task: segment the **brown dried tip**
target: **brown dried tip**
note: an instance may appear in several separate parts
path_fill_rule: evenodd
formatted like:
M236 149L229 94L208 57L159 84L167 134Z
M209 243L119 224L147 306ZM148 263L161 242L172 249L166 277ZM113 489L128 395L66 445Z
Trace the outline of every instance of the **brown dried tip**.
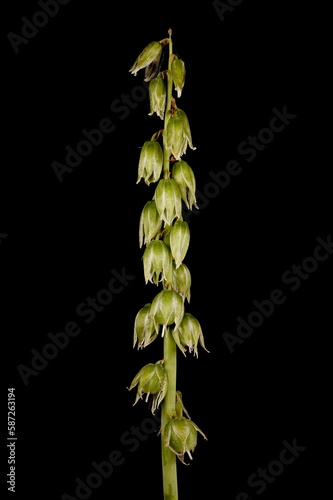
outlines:
M166 39L160 40L160 45L161 43L162 47L166 46L169 42L169 38L164 38Z

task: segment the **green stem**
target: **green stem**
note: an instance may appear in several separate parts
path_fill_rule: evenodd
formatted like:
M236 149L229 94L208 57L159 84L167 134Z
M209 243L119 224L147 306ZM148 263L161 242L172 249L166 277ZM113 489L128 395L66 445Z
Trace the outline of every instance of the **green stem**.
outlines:
M161 425L162 445L162 464L163 480L164 500L178 500L177 467L176 461L177 457L168 447L164 446L165 439L164 436L164 429L166 425L176 413L176 376L177 348L172 336L171 331L167 331L164 338L164 365L168 378L168 388L162 406L162 421Z
M169 448L164 445L165 441L165 426L176 414L176 380L177 358L177 347L169 328L164 337L164 365L168 379L168 386L166 394L162 404L161 438L162 444L162 466L163 482L164 500L178 500L177 465L176 463L177 457ZM171 74L172 52L172 32L170 28L169 33L169 55L167 85L167 94L166 109L164 123L164 132L170 116L173 82ZM164 178L168 179L170 175L170 153L165 146L165 139L163 136L163 142L164 164L163 170Z
M170 116L169 112L171 108L172 92L173 82L171 74L172 54L173 47L172 40L172 36L171 38L172 32L170 28L169 33L169 58L168 62L167 85L167 93L166 108L164 120L164 130L165 132L168 122ZM169 178L169 165L170 151L166 150L164 137L163 138L163 142L164 164L163 171L165 179Z

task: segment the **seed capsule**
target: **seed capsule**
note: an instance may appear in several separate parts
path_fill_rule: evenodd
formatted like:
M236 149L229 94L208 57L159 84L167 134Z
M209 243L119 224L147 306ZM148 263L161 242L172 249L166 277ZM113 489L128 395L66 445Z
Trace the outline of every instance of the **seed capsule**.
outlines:
M151 412L154 414L159 405L164 398L167 388L167 375L163 365L164 361L162 360L154 364L150 363L142 368L135 376L128 390L134 389L133 388L138 385L134 406L140 398L141 399L143 394L146 394L146 401L148 401L149 395L152 395L152 403Z
M172 77L174 82L175 88L177 92L178 98L181 97L183 87L184 87L186 71L185 69L185 65L184 61L180 59L176 56L174 54L174 59L172 62L171 67Z
M146 347L156 339L157 335L154 325L153 321L150 315L150 310L151 304L146 304L137 314L135 319L134 328L134 332L133 349L137 343L137 349L141 349Z
M172 334L175 342L184 355L185 355L187 347L190 353L193 351L195 356L198 357L198 351L197 347L199 342L202 347L208 352L209 352L206 348L204 343L204 339L201 327L199 322L193 315L189 313L185 313L183 317L182 321L178 329L173 331Z
M165 134L166 148L178 160L180 159L183 154L185 154L187 147L187 143L186 138L184 134L183 121L177 116L171 115L168 121Z
M157 284L163 280L169 284L172 280L172 256L169 248L162 240L153 240L148 245L143 255L143 259L144 273L146 284L150 281L152 283Z
M185 264L181 264L177 269L174 262L173 267L173 278L172 285L174 290L178 293L185 299L185 297L189 303L190 301L191 276L188 268Z
M154 140L150 140L145 142L141 150L139 162L137 184L142 178L148 186L151 182L157 182L161 175L163 164L163 152L161 146L159 142Z
M158 184L155 192L154 199L158 211L161 219L168 225L171 225L175 218L181 218L182 214L182 206L181 195L180 190L176 182L172 179L161 179Z
M166 89L164 81L162 77L156 77L151 80L149 84L150 111L149 115L152 116L155 112L163 121L164 116L166 101Z
M191 168L186 161L181 160L175 163L172 170L172 177L177 183L180 189L181 196L187 207L192 211L193 204L195 208L198 208L195 195L196 191L196 182L193 170Z
M166 149L170 150L170 153L174 156L176 160L180 160L181 156L185 154L188 146L192 149L196 149L193 145L192 141L191 132L187 116L183 110L177 108L172 115L170 115L167 125L165 135L165 139Z
M157 333L160 325L163 325L162 336L163 337L167 327L175 322L174 330L176 331L182 320L184 313L184 303L182 297L176 292L172 290L163 290L153 299L150 312L152 318L154 322Z
M133 65L129 71L136 76L137 72L142 69L149 67L150 65L154 65L154 67L158 66L161 56L162 50L162 46L161 42L153 41L143 50L137 58ZM150 77L146 74L145 81L149 81Z
M170 233L170 244L171 252L176 264L176 269L180 266L187 252L189 246L190 238L190 232L189 227L187 222L183 221L177 220L172 227Z
M182 121L183 122L183 126L184 134L186 138L188 144L191 149L194 150L197 148L193 146L191 132L189 123L188 118L186 114L183 110L178 108L176 111L178 116Z
M148 244L157 234L161 230L162 222L159 216L156 206L155 201L152 200L146 203L144 207L140 217L139 230L139 244L141 249L143 244Z
M164 446L166 446L174 453L175 453L183 464L187 465L184 460L185 453L187 453L192 461L191 451L192 453L194 451L197 444L197 430L201 433L206 440L207 438L205 435L192 420L190 420L185 417L175 417L166 424L164 431Z

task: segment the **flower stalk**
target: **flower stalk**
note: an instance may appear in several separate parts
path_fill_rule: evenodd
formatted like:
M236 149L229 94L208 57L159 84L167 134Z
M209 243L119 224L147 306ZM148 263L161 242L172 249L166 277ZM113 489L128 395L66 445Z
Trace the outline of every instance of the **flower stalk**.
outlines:
M163 148L164 160L163 174L165 179L167 179L170 177L170 171L169 167L170 161L170 155L167 150L166 137L166 132L169 120L172 103L172 90L173 86L172 73L172 58L173 46L172 35L172 31L170 28L169 33L169 56L168 60L167 83L167 91L166 108L164 122Z
M166 438L165 431L166 426L176 415L176 387L177 365L177 347L169 331L168 333L164 338L164 365L166 374L168 378L168 388L162 406L161 436L162 454L162 466L163 482L164 500L178 500L177 464L177 456L172 450L165 445Z
M177 352L198 354L198 344L207 351L200 324L196 318L185 311L185 301L190 302L191 273L184 263L190 241L190 227L182 218L183 203L187 208L197 207L195 195L196 186L194 172L183 157L189 147L194 150L189 122L185 111L179 108L173 95L173 89L181 97L185 81L185 63L173 53L172 29L168 37L158 42L152 42L141 52L130 71L134 76L140 69L145 69L145 81L149 81L150 116L155 115L164 121L164 128L156 132L144 144L140 153L137 182L143 181L148 185L156 183L154 195L145 205L141 214L139 226L139 247L146 246L143 252L144 282L163 287L151 301L140 309L135 318L133 345L139 350L147 347L159 337L163 340L163 359L145 366L136 374L129 388L138 387L134 405L146 394L146 401L150 401L153 414L161 405L161 429L163 493L164 500L178 500L177 461L187 465L184 459L186 453L192 460L192 454L197 444L197 432L207 439L205 435L190 418L183 405L182 395L177 389ZM169 50L168 69L160 71L161 52L167 45Z

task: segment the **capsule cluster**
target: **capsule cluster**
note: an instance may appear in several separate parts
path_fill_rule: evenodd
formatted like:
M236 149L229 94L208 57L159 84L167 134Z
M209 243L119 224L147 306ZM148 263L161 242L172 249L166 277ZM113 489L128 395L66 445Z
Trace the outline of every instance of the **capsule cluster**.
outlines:
M185 111L178 108L175 99L167 93L167 79L172 78L172 87L180 98L184 87L186 71L184 61L172 54L168 70L160 71L160 63L163 47L168 44L168 39L164 39L159 42L152 42L141 52L130 71L134 76L141 69L145 69L145 81L149 81L150 116L155 114L164 121L164 129L157 132L143 144L139 158L137 183L142 180L148 185L155 184L154 194L143 208L139 223L139 246L143 249L144 282L162 286L162 290L157 293L150 303L145 304L137 313L134 324L133 348L142 349L148 346L159 336L171 335L181 352L186 355L187 351L198 357L198 343L206 350L202 330L199 322L192 314L185 312L185 301L190 302L191 276L189 269L184 262L190 243L190 231L188 223L182 219L183 204L189 209L198 208L196 201L196 182L193 170L183 158L188 148L194 149L189 122ZM168 382L162 359L155 364L149 364L142 368L134 378L129 389L137 387L136 403L145 393L147 398L152 397L152 412L156 410L166 394ZM174 418L168 425L165 444L183 461L185 452L193 451L196 443L197 426L181 414Z

